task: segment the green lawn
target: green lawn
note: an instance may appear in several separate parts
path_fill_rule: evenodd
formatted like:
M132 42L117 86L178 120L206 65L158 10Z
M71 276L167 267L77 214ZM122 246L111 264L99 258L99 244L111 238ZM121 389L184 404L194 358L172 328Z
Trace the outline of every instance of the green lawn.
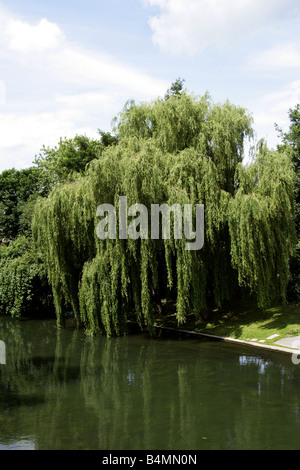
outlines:
M188 316L187 321L179 327L186 330L243 340L265 340L265 344L271 344L283 338L300 335L300 304L291 304L284 306L278 306L266 309L259 309L250 304L237 304L221 311L215 310L212 314L212 318L206 322L202 320L195 320L193 315ZM177 327L174 313L169 312L163 319L157 319L156 325ZM270 341L267 338L275 334L280 335Z

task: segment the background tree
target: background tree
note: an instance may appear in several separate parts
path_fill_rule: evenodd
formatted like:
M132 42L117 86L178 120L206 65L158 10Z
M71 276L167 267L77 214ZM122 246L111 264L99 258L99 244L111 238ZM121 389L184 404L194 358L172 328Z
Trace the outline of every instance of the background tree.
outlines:
M52 292L48 282L46 269L42 254L36 250L30 238L20 235L12 242L7 246L0 244L0 313L19 318L19 317L28 315L32 316L34 315L46 317L50 315L54 315Z
M18 316L38 311L38 304L42 314L54 309L52 295L47 278L44 261L39 251L35 249L31 235L31 221L37 197L47 197L53 187L67 180L73 181L77 177L84 172L89 162L100 155L100 150L113 143L113 137L103 132L100 140L91 140L84 136L77 136L72 139L61 140L57 148L44 148L39 156L35 160L36 166L23 170L17 170L13 169L2 172L0 176L0 235L11 240L9 246L3 243L0 252L0 312Z
M296 174L294 190L294 205L295 223L298 241L295 247L295 251L294 256L291 257L290 262L291 279L288 288L289 299L295 301L300 301L300 104L297 104L294 109L290 109L288 113L290 121L289 131L285 132L277 125L275 126L282 140L282 144L277 147L280 152L288 152L291 156Z
M48 192L57 184L73 178L77 175L85 172L87 166L93 159L98 158L103 147L100 140L94 140L82 135L77 135L71 139L60 139L58 146L53 148L47 147L43 147L39 155L35 157L35 161L34 162L40 172L40 182L43 188ZM104 138L108 138L105 133Z
M112 145L116 145L118 142L118 141L117 137L113 135L109 132L107 131L103 131L99 129L98 128L98 132L100 136L100 138L101 148L103 149Z
M169 99L172 96L179 96L182 94L183 90L183 85L185 81L186 80L182 79L179 77L173 82L171 86L167 91L165 95L165 100Z
M0 225L2 236L5 236L10 239L16 238L18 234L23 233L27 228L27 224L22 216L24 207L29 200L39 195L41 196L45 195L44 189L40 188L40 172L38 168L33 167L23 170L18 170L12 169L3 171L0 175Z

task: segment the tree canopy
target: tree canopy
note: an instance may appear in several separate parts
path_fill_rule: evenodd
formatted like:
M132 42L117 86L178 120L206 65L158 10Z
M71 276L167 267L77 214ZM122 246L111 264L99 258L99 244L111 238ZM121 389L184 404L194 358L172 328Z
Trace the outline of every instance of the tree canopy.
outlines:
M27 169L21 170L12 169L3 171L0 175L0 186L1 190L0 195L0 227L2 235L10 239L14 238L20 233L26 232L27 224L23 212L27 202L38 195L44 195L44 192L39 184L39 178L40 174L38 168L32 167Z
M291 277L288 288L289 299L300 302L300 104L297 104L293 109L291 108L288 113L290 121L289 131L285 132L276 124L276 127L283 143L278 146L279 151L290 155L294 166L295 172L294 199L294 206L295 224L297 236L297 243L294 254L290 260L290 267Z
M69 139L60 139L57 147L52 148L44 146L41 150L39 155L35 157L34 163L40 172L40 180L42 187L46 189L48 192L57 184L65 181L79 174L84 173L88 164L94 159L98 157L103 146L101 144L100 140L91 139L84 135L77 135L73 138ZM103 133L105 138L107 139L106 133Z
M170 97L175 95L180 96L183 91L183 85L185 80L179 77L173 82L171 86L167 91L165 95L165 100L169 99Z
M242 166L244 141L252 136L252 120L246 110L228 103L214 104L208 95L199 98L181 90L165 99L158 99L150 103L136 104L131 100L117 118L114 131L118 141L104 149L101 158L91 161L85 173L80 175L73 181L55 187L47 199L41 199L36 203L32 229L36 245L43 253L53 293L58 323L63 325L65 308L70 305L75 314L91 333L104 332L108 335L125 333L128 318L132 318L152 329L159 299L170 295L176 302L176 317L179 324L185 321L187 313L191 312L199 319L201 310L209 304L222 306L226 300L234 298L241 287L245 287L256 296L258 305L264 307L274 300L284 301L288 279L288 262L294 245L293 202L294 170L289 154L269 151L264 145L258 150L255 161L248 167ZM113 204L118 210L119 196L128 196L128 205L140 203L150 209L151 204L192 204L205 204L205 246L199 251L186 251L184 239L111 239L99 240L96 234L97 208L102 203Z
M35 160L35 166L22 170L5 170L0 175L0 285L0 313L5 313L15 317L36 313L40 310L40 314L45 315L53 310L52 293L48 283L44 260L39 250L34 247L31 235L31 221L37 197L47 197L53 187L68 181L74 181L79 175L83 174L90 161L100 156L103 149L116 143L116 139L108 132L99 131L100 136L98 140L89 139L85 136L76 136L72 139L61 139L57 148L43 148L39 156ZM7 242L1 243L2 237Z
M7 246L4 244L0 245L0 312L17 318L27 315L36 315L40 316L42 311L43 316L54 315L52 292L47 279L47 274L42 254L35 249L30 238L20 235Z

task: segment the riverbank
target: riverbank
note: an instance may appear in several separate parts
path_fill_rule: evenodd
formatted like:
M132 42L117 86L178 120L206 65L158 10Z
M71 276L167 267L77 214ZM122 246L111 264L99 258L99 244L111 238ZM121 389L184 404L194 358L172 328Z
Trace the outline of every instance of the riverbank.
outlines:
M248 302L229 306L221 311L217 310L212 311L206 321L202 319L195 320L194 315L188 316L186 322L178 327L176 322L175 313L170 310L163 318L156 318L155 327L157 331L163 330L169 333L187 335L196 335L208 338L236 343L240 343L259 348L279 351L291 354L300 349L300 304L290 304L283 306L276 306L266 309L259 309Z

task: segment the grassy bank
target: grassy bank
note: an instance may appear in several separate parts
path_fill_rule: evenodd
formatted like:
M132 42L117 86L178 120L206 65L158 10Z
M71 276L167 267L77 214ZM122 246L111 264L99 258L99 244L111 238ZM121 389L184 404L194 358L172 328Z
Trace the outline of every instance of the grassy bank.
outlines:
M271 345L275 342L283 338L296 336L300 335L300 304L291 304L283 306L276 306L266 309L260 309L248 303L232 305L222 310L214 310L210 315L208 321L200 320L195 320L194 315L188 316L187 320L180 328L191 331L238 339L245 341L249 341L253 340L262 341L267 345ZM177 327L174 311L173 313L169 307L169 310L164 318L158 318L155 325L162 326ZM279 335L272 339L266 339L274 335Z

